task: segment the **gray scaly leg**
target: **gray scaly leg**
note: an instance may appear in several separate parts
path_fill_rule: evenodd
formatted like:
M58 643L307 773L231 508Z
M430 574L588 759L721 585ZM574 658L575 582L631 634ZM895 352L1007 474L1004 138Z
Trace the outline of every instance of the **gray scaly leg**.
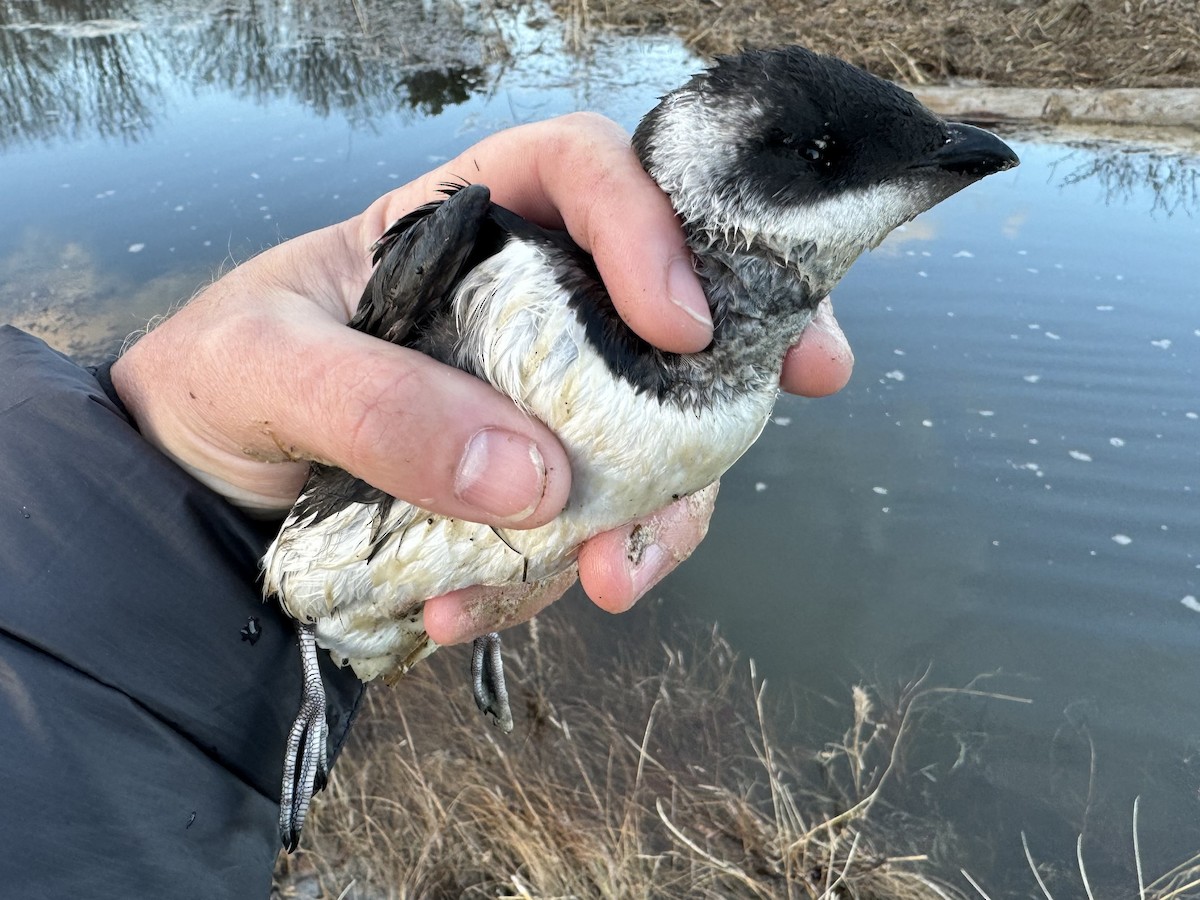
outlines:
M326 698L318 662L314 625L310 623L297 623L303 673L303 687L300 710L290 732L285 756L279 825L281 842L289 853L296 849L313 794L324 789L328 776Z
M475 639L472 651L472 682L475 701L479 709L493 717L497 726L505 733L513 731L513 719L504 677L500 635L494 632Z

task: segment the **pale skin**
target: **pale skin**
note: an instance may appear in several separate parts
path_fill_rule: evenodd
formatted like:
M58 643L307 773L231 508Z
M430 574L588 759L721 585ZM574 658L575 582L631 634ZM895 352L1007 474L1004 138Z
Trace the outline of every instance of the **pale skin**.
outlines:
M497 133L420 178L378 199L358 216L278 245L232 270L134 345L112 368L113 383L147 439L233 503L265 515L281 515L291 506L305 481L309 459L336 465L395 496L441 514L507 527L537 527L552 519L567 502L571 478L564 451L550 431L480 380L424 356L345 328L371 272L368 248L401 215L439 196L440 184L465 180L489 185L495 201L546 227L565 228L593 257L623 319L644 339L669 352L699 352L711 339L712 323L677 220L666 197L641 168L621 127L595 114L575 114ZM645 519L638 555L629 553L634 523L588 540L579 553L579 578L590 599L611 613L624 611L693 551L706 530L715 492L698 500L683 500ZM783 389L812 398L834 393L849 380L853 356L827 302L784 361ZM450 645L528 618L560 596L570 582L527 595L501 623L480 619L480 587L432 599L426 604L425 625L434 641Z

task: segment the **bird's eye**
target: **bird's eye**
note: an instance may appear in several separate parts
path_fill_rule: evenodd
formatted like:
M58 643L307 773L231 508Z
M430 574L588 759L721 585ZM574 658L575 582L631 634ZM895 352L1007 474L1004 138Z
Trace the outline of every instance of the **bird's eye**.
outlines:
M827 167L831 166L830 151L832 140L828 134L817 138L804 139L790 133L778 132L774 135L774 143L785 153L799 158L810 164Z
M832 166L832 151L833 139L828 135L824 135L809 142L804 149L805 156L810 162L819 163L827 167Z

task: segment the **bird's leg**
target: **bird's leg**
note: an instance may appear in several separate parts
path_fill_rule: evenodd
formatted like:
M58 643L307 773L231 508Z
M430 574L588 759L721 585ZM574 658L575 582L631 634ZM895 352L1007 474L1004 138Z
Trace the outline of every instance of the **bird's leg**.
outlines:
M497 726L506 733L513 731L513 719L504 677L500 635L493 632L474 640L472 652L472 682L475 701L480 710L492 716Z
M290 731L285 756L279 825L281 842L289 853L296 849L313 794L324 789L328 776L326 698L318 662L314 624L298 622L296 628L299 638L303 675L303 686L300 710Z

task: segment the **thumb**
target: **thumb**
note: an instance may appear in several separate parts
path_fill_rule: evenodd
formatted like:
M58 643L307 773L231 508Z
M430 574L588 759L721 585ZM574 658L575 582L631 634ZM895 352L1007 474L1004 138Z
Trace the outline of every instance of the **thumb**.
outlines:
M289 508L300 489L309 459L337 466L389 494L447 516L513 527L533 527L551 520L566 504L571 481L565 452L551 432L481 380L417 353L348 329L321 306L283 292L258 292L254 303L245 303L246 279L227 276L138 343L113 368L114 384L145 436L214 489L243 506L274 511Z

